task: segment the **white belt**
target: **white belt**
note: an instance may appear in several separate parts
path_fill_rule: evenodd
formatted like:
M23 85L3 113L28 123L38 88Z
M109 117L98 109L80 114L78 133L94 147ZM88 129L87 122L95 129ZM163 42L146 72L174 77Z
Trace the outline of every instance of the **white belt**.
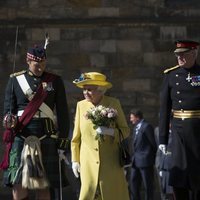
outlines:
M33 117L34 118L47 118L47 116L40 111L37 111ZM18 117L22 116L22 115L24 111L25 110L22 110L18 111L17 115Z
M42 136L38 139L41 140L47 137L47 135L46 134ZM59 137L56 135L50 135L51 138L56 139ZM24 139L27 138L21 135L18 137L22 137L20 138Z

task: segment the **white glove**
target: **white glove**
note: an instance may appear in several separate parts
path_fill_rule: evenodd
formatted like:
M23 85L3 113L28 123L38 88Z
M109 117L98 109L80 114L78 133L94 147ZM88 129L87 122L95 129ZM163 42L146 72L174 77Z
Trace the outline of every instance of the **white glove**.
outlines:
M160 143L159 148L162 152L163 154L167 154L167 146L165 144L161 144Z
M80 170L80 166L79 162L72 162L72 169L75 176L77 179L79 176Z
M59 149L58 148L58 152L59 158L60 160L64 160L67 165L71 165L70 164L67 158L64 153L66 151Z
M159 176L162 177L162 171L159 171Z
M103 126L99 126L96 130L97 134L103 135L107 135L115 137L114 136L114 128L108 128Z

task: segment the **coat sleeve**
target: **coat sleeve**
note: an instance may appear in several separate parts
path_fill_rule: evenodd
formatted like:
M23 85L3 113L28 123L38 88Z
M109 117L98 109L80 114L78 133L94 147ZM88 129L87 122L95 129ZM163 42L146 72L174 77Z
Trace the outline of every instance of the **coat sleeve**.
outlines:
M80 149L81 139L80 122L80 118L79 103L77 103L76 111L75 115L74 126L73 135L71 143L71 150L72 162L80 162Z
M169 74L165 74L165 75L164 79L160 96L160 109L159 126L159 140L160 144L167 144L168 142L169 127L171 111L172 107L172 102L170 97L170 93L169 78Z
M7 84L5 92L4 105L4 115L11 111L11 113L16 114L17 110L16 111L17 105L16 101L17 103L16 97L14 91L14 86L16 83L16 78L14 77L10 77Z
M157 147L154 131L153 126L149 124L147 124L147 126L145 130L145 134L149 141L149 142L153 148L155 152L157 151Z
M65 88L62 80L61 77L57 76L59 77L56 80L56 100L55 98L56 104L56 110L58 129L59 133L58 137L58 148L63 149L69 148L68 147L69 145L68 134L69 136L70 122L68 108L66 95L65 90Z
M129 128L126 120L125 115L123 111L120 103L119 100L116 100L116 107L118 114L117 120L116 124L117 132L120 131L117 129L120 129L125 139L126 138L129 136L130 132L130 128Z

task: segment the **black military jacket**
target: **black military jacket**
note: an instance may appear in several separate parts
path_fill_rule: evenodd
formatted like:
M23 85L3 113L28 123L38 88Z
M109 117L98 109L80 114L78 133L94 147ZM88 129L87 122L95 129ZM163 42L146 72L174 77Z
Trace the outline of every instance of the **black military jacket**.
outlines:
M64 85L62 80L60 76L53 74L55 77L54 81L48 86L48 94L44 102L54 111L55 109L57 117L58 136L61 140L60 142L61 146L66 144L64 144L64 142L68 136L69 130L69 123L70 125L69 118L67 102ZM27 105L29 101L23 92L16 78L18 76L22 74L24 74L26 79L30 86L33 92L36 92L38 87L43 82L44 74L47 72L44 72L42 76L38 77L34 76L31 72L27 70L28 71L23 71L15 73L11 75L10 76L6 89L5 93L4 110L4 115L7 113L11 110L12 113L17 115L17 111L24 110Z
M169 131L169 127L171 111L174 110L200 110L200 66L196 64L192 67L193 68L188 69L177 66L165 71L165 75L161 92L160 99L160 116L159 129L160 135L159 139L161 144L167 144Z

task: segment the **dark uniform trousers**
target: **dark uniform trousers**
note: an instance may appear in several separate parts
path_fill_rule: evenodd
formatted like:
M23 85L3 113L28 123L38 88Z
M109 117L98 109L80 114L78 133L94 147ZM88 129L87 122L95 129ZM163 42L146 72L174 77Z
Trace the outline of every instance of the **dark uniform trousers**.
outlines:
M174 187L173 190L174 188L174 193L176 197L175 200L200 200L200 191L191 192L187 190L189 189L187 189Z

